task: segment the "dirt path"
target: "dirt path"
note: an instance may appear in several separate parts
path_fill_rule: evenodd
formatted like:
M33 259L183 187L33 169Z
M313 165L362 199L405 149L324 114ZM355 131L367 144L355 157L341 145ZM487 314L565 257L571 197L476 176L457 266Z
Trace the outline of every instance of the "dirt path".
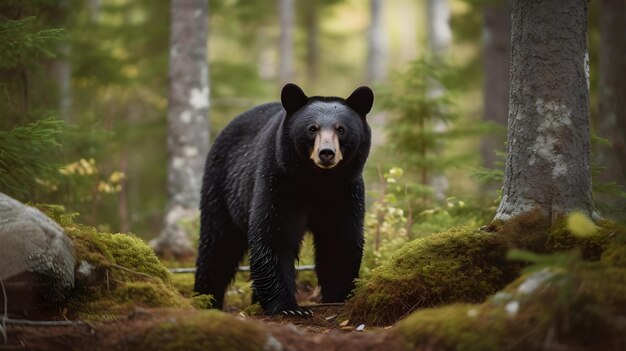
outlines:
M91 351L106 350L130 350L128 345L142 336L151 328L165 322L175 320L184 320L199 312L192 310L156 309L138 309L124 318L113 321L86 323L79 322L69 326L51 326L7 325L8 344L0 345L0 350L87 350ZM285 317L279 316L244 317L240 315L239 318L261 326L282 345L282 349L298 351L325 350L331 351L338 350L400 350L404 349L391 336L387 330L380 328L373 330L366 327L364 331L355 331L355 327L340 327L341 321L337 321L336 317L339 307L315 308L315 316L311 318Z

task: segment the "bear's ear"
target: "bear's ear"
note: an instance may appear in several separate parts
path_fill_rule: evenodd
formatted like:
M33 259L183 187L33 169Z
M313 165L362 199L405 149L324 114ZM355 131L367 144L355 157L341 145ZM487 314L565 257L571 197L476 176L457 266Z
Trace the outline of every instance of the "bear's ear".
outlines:
M291 115L301 108L308 102L308 98L300 87L292 83L287 83L283 88L281 94L281 100L283 107L287 113L287 115Z
M365 86L361 86L354 91L346 100L348 106L358 113L361 117L365 118L366 114L371 110L373 104L374 96L373 91L369 87Z

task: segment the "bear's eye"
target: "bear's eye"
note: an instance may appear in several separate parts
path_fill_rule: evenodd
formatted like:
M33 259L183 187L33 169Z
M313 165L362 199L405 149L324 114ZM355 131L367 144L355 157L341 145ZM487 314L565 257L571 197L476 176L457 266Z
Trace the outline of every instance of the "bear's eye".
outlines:
M345 132L345 128L342 126L338 126L337 128L337 132L341 135L343 135Z
M318 128L317 126L310 126L308 130L309 133L311 134L315 134L317 132Z

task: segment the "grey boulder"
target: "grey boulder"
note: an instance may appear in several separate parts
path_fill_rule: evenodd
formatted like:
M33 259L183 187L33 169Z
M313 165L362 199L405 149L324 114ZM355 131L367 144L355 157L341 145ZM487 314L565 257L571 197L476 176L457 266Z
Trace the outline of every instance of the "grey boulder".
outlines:
M7 300L10 313L21 315L32 315L42 311L53 311L56 305L65 299L74 286L75 258L75 252L71 241L58 224L37 209L28 206L0 192L0 279L4 284L8 294Z

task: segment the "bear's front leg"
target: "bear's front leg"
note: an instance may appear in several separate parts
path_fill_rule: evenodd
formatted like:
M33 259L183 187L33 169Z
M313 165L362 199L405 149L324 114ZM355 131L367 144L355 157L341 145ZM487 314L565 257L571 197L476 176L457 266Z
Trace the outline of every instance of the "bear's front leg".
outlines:
M333 201L312 210L309 221L309 226L313 232L315 247L315 258L316 272L321 290L322 302L327 303L344 302L355 286L354 281L358 276L363 253L364 238L363 229L365 209L364 198L364 187L362 179L335 191Z
M273 314L298 315L303 316L312 314L310 310L298 306L295 297L296 290L294 266L306 224L302 211L297 211L295 206L286 205L282 206L274 202L267 206L257 206L253 208L252 219L250 224L249 241L252 285L255 299L260 302L266 314Z

